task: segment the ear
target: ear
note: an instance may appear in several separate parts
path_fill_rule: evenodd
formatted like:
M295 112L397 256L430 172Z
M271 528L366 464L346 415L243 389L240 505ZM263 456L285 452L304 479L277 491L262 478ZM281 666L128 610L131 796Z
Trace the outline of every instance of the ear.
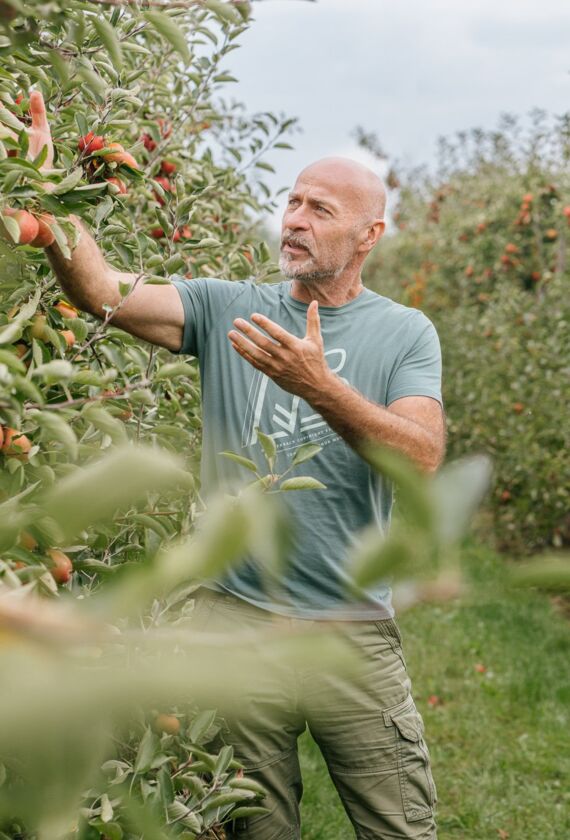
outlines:
M376 219L366 228L363 240L358 250L362 252L367 252L371 251L385 232L386 222L382 219Z

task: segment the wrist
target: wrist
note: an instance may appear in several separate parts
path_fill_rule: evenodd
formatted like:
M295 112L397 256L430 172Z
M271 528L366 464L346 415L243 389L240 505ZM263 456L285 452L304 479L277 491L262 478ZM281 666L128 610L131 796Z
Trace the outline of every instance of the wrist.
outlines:
M304 399L314 408L318 411L326 406L342 397L343 389L346 387L344 382L334 373L327 367L327 371L310 393L304 396Z

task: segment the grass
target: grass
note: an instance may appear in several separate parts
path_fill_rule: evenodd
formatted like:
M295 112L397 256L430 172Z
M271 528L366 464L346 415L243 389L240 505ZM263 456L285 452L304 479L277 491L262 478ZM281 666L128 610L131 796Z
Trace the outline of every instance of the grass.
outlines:
M471 594L458 603L418 606L399 617L415 700L423 716L439 798L438 817L439 840L562 840L570 835L570 622L554 610L549 598L537 592L513 592L506 589L504 562L487 549L472 546L465 550L466 571L472 582ZM315 743L306 733L301 739L300 748L305 790L302 804L303 840L350 840L354 835ZM434 694L440 703L429 706L427 699ZM475 669L483 664L485 671Z

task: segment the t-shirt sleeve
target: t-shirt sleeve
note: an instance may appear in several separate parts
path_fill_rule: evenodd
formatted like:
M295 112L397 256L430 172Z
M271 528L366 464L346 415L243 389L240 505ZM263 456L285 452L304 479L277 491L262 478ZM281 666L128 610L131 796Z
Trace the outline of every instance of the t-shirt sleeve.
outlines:
M388 385L386 406L388 406L397 399L407 396L427 396L436 399L443 405L441 389L442 365L440 342L435 328L431 321L422 313L418 312L418 316L414 320L410 330L408 348L390 378Z
M212 278L196 278L188 280L184 279L178 275L173 275L170 280L179 293L184 311L184 322L182 342L179 351L174 351L175 355L190 355L198 357L204 348L212 326L219 322L222 314L226 309L244 289L244 283Z

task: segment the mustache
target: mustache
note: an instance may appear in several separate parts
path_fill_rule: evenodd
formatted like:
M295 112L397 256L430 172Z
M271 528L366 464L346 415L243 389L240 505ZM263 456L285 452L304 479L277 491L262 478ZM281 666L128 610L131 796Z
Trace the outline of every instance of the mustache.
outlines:
M293 235L284 236L281 243L281 246L288 245L306 250L311 255L311 250L309 244L301 237Z

